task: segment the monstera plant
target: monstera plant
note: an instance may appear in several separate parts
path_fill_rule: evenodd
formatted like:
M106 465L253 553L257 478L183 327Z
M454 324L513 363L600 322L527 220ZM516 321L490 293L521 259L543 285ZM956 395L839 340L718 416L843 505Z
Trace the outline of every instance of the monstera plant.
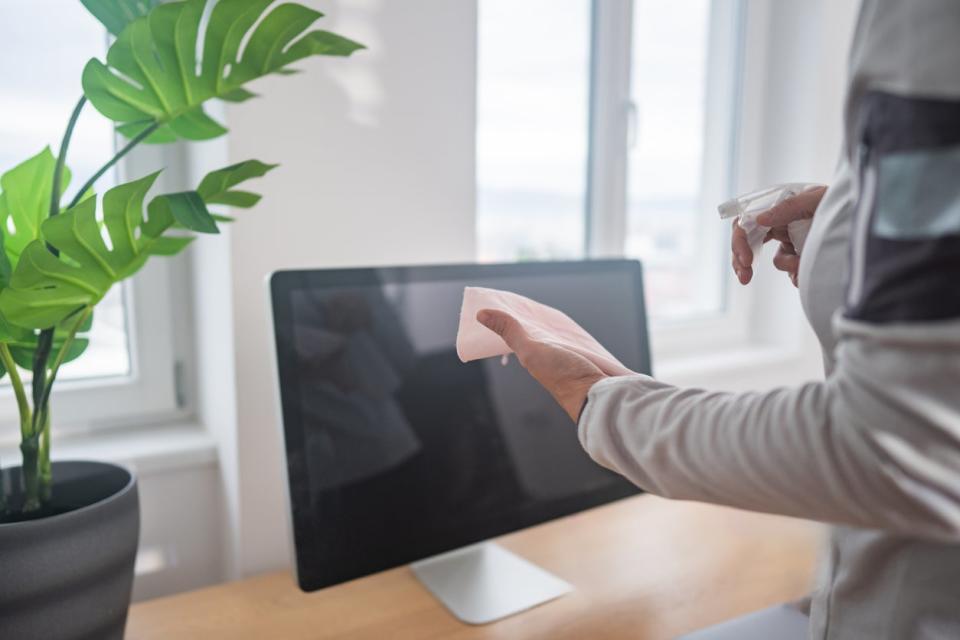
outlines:
M56 156L48 147L0 176L0 374L7 375L19 409L22 464L13 486L0 487L0 535L5 522L34 523L71 507L49 508L56 490L56 464L51 465L51 393L63 365L83 355L96 306L113 286L134 275L153 256L173 256L186 248L197 233L213 234L231 218L210 213L212 204L249 209L261 198L241 186L277 166L251 159L211 172L192 190L151 195L157 172L96 194L95 182L137 145L207 140L226 134L228 129L205 112L204 105L214 99L240 103L256 96L246 85L267 74L294 74L293 63L314 56L346 56L363 47L357 43L327 31L310 29L322 13L295 3L274 4L274 0L80 0L114 37L104 60L90 59L82 73L82 94L69 119ZM112 122L123 141L115 155L71 193L68 160L75 124L87 103ZM7 635L0 629L2 637L58 637L54 635ZM0 588L0 611L5 593Z

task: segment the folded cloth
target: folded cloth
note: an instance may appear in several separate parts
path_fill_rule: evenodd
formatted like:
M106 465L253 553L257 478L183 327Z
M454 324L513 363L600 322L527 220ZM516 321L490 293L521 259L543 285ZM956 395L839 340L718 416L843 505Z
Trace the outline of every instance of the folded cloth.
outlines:
M587 358L606 374L612 376L629 375L634 373L621 363L570 317L558 310L512 292L476 287L465 287L456 344L458 356L465 362L513 353L501 337L478 322L475 318L479 310L486 309L501 310L511 315L522 325L530 337L539 341L554 343L569 349Z

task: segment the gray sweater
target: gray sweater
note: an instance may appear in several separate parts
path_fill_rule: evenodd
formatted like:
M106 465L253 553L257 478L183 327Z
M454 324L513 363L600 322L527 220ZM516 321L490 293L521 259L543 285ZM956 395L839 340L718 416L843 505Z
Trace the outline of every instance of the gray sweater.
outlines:
M724 393L669 386L645 376L610 378L594 386L580 420L579 437L585 449L600 464L617 471L651 493L833 523L829 551L811 610L811 638L960 638L960 0L864 0L851 53L843 152L836 176L818 210L802 257L799 278L802 306L822 345L826 366L826 380L762 393Z

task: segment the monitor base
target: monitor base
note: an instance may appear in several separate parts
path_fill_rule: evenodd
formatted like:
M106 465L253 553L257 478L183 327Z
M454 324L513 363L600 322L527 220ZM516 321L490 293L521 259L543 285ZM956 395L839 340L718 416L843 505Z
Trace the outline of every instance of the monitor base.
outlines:
M571 585L522 558L493 543L481 543L436 556L411 564L412 571L426 587L455 617L468 624L485 624L552 600L573 590Z

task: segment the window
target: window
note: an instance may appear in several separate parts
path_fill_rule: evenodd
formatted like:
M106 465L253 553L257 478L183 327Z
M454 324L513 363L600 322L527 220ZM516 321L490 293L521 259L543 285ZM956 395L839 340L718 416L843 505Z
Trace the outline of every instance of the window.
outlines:
M98 422L122 421L129 425L132 416L157 415L176 410L168 265L150 265L133 281L114 287L96 309L88 348L83 357L63 367L53 401L54 426L62 431L64 424L85 426ZM80 74L88 58L104 56L108 42L108 32L85 9L81 3L58 0L12 0L0 4L0 41L4 52L17 54L0 56L0 114L0 174L49 146L56 155L67 120L82 92ZM117 142L111 124L87 104L76 127L67 162L74 176L67 190L67 198L115 152ZM136 177L165 164L157 149L146 148L118 165L117 171L106 174L95 186L100 195L126 176ZM0 441L7 441L15 432L1 427L16 422L14 402L0 402ZM150 336L149 340L137 340L137 336ZM4 384L3 394L11 393Z
M33 0L29 2L8 2L0 6L0 39L7 51L17 51L18 55L0 56L0 75L4 80L3 92L4 116L0 122L0 136L4 141L0 154L0 173L38 153L47 144L56 155L66 122L80 94L79 79L85 61L94 56L103 57L107 43L105 30L87 14L81 3L53 0ZM117 286L98 307L90 335L90 344L84 357L64 366L61 376L66 379L128 375L130 369L123 290ZM67 160L74 176L68 196L113 153L114 136L110 122L87 108L78 123ZM115 176L110 172L97 186L99 192L115 184Z
M733 183L741 27L740 4L735 0L690 0L680 3L667 0L562 0L516 3L509 0L480 0L479 20L477 170L478 174L477 232L480 260L552 259L607 255L637 257L644 261L649 308L655 320L663 322L719 315L725 311L724 226L716 219L716 205L729 195Z
M478 246L481 261L581 258L585 249L585 207L588 144L590 79L590 24L591 4L590 0L523 0L483 0L479 3L478 116ZM545 28L544 16L549 16L549 28Z

